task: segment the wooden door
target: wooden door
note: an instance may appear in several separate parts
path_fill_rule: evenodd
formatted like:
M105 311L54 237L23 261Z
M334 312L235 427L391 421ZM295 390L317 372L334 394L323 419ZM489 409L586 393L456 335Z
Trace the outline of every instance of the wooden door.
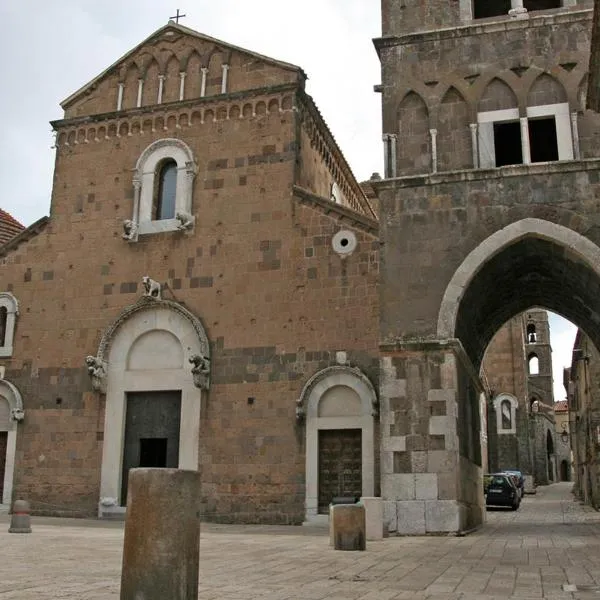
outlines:
M362 433L360 429L343 429L341 430L319 430L319 467L318 478L319 500L318 499L319 513L326 514L330 503L334 497L362 497Z
M128 473L131 468L142 467L156 467L177 468L179 461L179 444L181 401L181 391L161 391L159 392L139 392L127 394L127 400L122 474L121 505L126 506Z

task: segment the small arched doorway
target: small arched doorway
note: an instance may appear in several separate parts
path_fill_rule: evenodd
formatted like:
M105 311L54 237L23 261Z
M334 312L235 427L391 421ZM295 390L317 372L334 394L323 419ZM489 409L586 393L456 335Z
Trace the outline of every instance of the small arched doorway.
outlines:
M307 521L319 520L318 515L326 514L328 505L334 497L374 496L375 487L374 423L378 404L376 393L369 379L358 369L345 366L337 366L327 368L315 374L306 384L297 403L298 418L306 420L306 481L305 512Z
M546 441L547 466L548 472L548 481L551 482L555 481L555 467L554 444L553 439L550 430L547 430Z
M570 476L570 466L567 460L563 459L560 464L560 480L563 481L570 481L571 477Z
M0 502L5 505L10 505L12 501L13 481L14 477L17 435L17 425L24 417L22 398L18 389L11 383L5 380L0 380Z

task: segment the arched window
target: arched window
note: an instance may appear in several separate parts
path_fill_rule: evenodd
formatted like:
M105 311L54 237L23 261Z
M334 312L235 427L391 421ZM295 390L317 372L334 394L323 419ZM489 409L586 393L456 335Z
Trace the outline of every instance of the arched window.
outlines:
M171 159L166 159L158 168L157 194L156 197L156 209L154 213L155 220L171 219L175 217L177 179L177 163Z
M534 343L537 341L536 330L535 324L531 323L527 325L527 343Z
M13 350L13 344L14 332L16 321L16 317L18 314L18 303L16 298L9 292L0 292L0 357L7 357L12 356Z
M528 369L529 375L538 375L539 373L539 360L536 354L530 354L528 358Z
M513 395L506 393L502 393L495 397L493 402L496 418L496 430L498 434L516 434L516 410L518 405L518 401Z
M195 219L192 209L193 182L197 169L191 149L181 140L174 138L165 138L153 142L141 153L136 165L133 178L134 196L132 217L124 222L125 233L124 238L132 242L137 241L139 235L193 229Z

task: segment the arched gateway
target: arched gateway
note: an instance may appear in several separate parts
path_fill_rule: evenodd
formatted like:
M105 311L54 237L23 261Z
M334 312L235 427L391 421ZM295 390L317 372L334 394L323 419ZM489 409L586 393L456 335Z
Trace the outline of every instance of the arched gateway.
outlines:
M596 306L600 291L600 232L585 215L576 216L565 209L515 206L508 212L502 205L504 198L500 190L489 191L489 218L483 223L475 218L458 226L449 208L443 218L434 211L423 211L419 217L394 212L395 194L410 183L408 179L379 183L387 238L395 241L393 229L403 227L403 244L386 243L383 251L382 356L382 494L390 523L396 522L399 533L415 533L468 530L484 520L482 484L481 425L478 399L487 392L479 376L483 355L493 336L508 319L536 305L555 311L581 327L600 346L600 312ZM476 198L475 183L463 180L461 202L466 216ZM432 239L429 254L412 255L408 250L412 239ZM453 188L432 178L424 178L435 194L451 193ZM553 458L548 457L548 472L554 471ZM515 170L509 176L516 180L523 174ZM414 194L416 189L402 189L403 194ZM518 187L517 180L506 184Z
M139 302L123 311L103 336L94 364L99 371L95 386L106 390L106 405L99 508L99 516L124 513L126 504L128 470L134 467L169 467L196 470L198 465L201 394L208 389L210 362L208 339L200 320L177 302L143 297Z

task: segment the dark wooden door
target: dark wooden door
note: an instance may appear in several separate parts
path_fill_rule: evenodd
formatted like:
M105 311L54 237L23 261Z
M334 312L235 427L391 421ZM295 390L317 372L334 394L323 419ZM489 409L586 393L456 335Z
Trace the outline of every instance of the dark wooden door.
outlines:
M128 476L130 468L143 467L156 467L177 468L179 460L179 444L181 401L181 391L161 391L159 392L144 392L128 393L126 411L121 498L121 505L126 505Z
M7 440L8 432L2 431L0 434L0 503L2 502L4 489L4 482L6 462L7 444Z
M323 514L327 513L329 505L334 497L362 497L362 433L360 429L344 429L342 430L319 430L319 470L318 475L319 503L319 512Z

